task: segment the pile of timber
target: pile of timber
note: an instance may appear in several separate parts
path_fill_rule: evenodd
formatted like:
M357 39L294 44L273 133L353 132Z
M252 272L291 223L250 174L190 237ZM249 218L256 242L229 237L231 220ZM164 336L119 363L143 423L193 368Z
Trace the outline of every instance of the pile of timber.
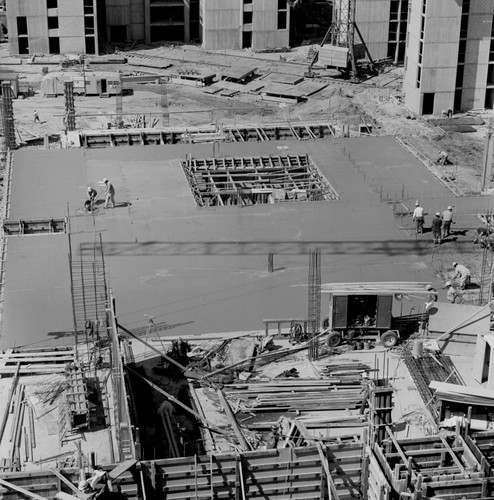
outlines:
M73 363L75 359L75 352L73 348L69 347L61 347L54 349L37 349L26 351L18 349L9 349L0 354L0 376L5 375L15 375L18 363L20 363L20 375L26 375L59 373L63 373L67 363Z
M245 412L273 412L323 410L341 410L358 408L362 404L363 394L361 384L346 384L337 379L282 379L265 382L237 383L231 384L224 388L225 393L231 401L238 400L237 407Z
M343 383L355 384L362 380L362 375L371 371L372 371L369 366L358 361L353 362L339 363L334 363L328 364L320 370L324 375L338 379Z

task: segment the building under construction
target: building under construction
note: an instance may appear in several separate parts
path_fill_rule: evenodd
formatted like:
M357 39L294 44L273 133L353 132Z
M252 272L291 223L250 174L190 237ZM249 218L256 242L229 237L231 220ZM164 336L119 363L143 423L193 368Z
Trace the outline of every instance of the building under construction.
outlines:
M490 380L490 309L449 304L441 296L433 314L426 311L426 284L435 279L423 262L429 251L397 223L401 211L419 196L428 203L450 204L455 195L392 137L337 138L328 123L288 129L259 126L255 134L239 125L235 129L236 142L164 142L159 138L179 136L163 129L154 141L115 142L110 131L100 131L98 146L59 150L20 150L8 153L3 223L1 373L1 495L11 498L82 498L81 480L89 479L96 492L102 471L131 498L434 498L493 498L491 392L479 384ZM481 371L458 370L452 360L459 353L475 358ZM392 331L402 334L402 344L392 350L375 342ZM115 207L105 208L103 177L115 185ZM437 339L437 346L423 353L423 320L428 317L428 340ZM341 338L326 345L326 320ZM88 209L85 203L88 185L99 193ZM487 199L456 199L456 204L475 202L479 211ZM360 316L356 314L356 303L366 305ZM416 341L407 341L410 329Z

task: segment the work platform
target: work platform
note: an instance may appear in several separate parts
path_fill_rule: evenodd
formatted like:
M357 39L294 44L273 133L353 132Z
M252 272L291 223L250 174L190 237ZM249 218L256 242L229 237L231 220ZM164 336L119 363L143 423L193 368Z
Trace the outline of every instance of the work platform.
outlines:
M384 268L390 281L431 281L430 271L422 259L429 251L399 228L392 211L405 185L410 203L417 197L449 205L451 193L391 137L372 137L323 141L268 141L260 143L189 144L83 150L15 151L11 173L11 194L6 221L68 219L66 232L6 235L4 266L5 287L0 348L72 343L73 323L69 259L70 251L75 261L91 259L101 242L107 277L114 294L119 322L129 328L145 327L150 317L157 323L166 323L168 336L263 329L263 317L304 317L306 312L306 289L290 285L306 285L309 249L321 248L323 281L380 281ZM307 157L340 197L316 202L285 199L281 202L235 206L198 207L182 167L186 158L197 160L264 157ZM116 208L103 209L102 178L109 178L116 189ZM98 190L97 213L84 213L83 206L89 184ZM269 254L273 254L273 273L268 270Z

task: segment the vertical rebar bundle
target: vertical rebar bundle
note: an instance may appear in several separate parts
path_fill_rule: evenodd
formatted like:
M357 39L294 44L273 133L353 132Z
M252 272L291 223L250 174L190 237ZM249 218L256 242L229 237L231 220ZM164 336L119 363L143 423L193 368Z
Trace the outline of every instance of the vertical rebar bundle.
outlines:
M309 360L317 360L319 356L319 339L316 338L319 332L321 309L321 284L320 249L310 250L309 257L308 309L309 342Z
M116 115L117 128L122 128L123 122L122 124L123 102L122 90L116 94Z
M169 125L169 108L168 103L167 84L163 83L161 91L161 99L162 121L162 127L168 127Z
M4 139L4 150L15 149L16 145L15 135L14 118L12 99L13 95L10 82L1 82L2 96L2 128Z
M65 81L64 84L65 111L65 123L67 131L73 131L76 129L75 116L74 93L74 85L72 81Z

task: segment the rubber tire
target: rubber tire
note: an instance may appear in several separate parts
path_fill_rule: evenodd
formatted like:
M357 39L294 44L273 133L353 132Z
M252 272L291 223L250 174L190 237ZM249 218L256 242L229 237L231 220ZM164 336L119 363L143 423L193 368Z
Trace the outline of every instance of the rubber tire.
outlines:
M329 316L328 316L321 318L321 322L320 326L322 331L327 330L329 327Z
M381 343L384 347L389 348L396 346L398 342L398 337L396 333L391 331L388 331L384 333L380 336Z
M332 348L337 347L341 344L342 338L340 333L338 332L331 332L328 336L326 341L327 345L327 346Z

